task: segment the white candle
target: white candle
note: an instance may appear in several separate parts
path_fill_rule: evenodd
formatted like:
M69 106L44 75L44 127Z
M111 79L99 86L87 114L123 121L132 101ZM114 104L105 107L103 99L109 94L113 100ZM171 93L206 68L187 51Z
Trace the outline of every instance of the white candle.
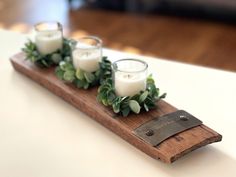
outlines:
M37 32L36 36L35 37L35 41L37 48L37 49L40 53L41 54L45 55L50 54L58 50L59 49L61 49L63 44L63 40L61 31L55 30L50 30L48 31L41 31Z
M142 91L146 90L146 81L148 64L143 61L136 59L121 59L113 63L113 81L115 89L116 94L123 97L126 96L133 96L140 93L140 91Z
M76 69L80 69L90 73L93 72L97 71L99 68L99 62L101 61L102 55L102 42L99 38L92 36L86 36L76 40L76 44L74 47L72 54L73 64Z
M98 70L99 68L99 63L101 60L101 51L97 49L92 49L93 48L89 49L75 49L72 54L73 60L73 64L75 68L79 68L87 72L94 72Z
M140 91L144 91L146 88L146 77L143 76L143 75L135 73L128 73L116 72L115 75L115 90L117 95L120 96L134 96L134 95L139 93Z

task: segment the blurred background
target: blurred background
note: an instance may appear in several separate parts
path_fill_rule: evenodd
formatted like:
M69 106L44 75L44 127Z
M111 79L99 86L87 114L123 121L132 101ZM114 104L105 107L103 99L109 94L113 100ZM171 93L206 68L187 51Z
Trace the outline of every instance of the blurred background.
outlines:
M4 29L26 33L30 32L34 24L43 21L57 20L63 24L66 36L71 37L80 37L86 35L94 35L99 36L103 40L106 47L133 53L152 56L199 65L233 71L236 71L236 0L0 0L0 29Z

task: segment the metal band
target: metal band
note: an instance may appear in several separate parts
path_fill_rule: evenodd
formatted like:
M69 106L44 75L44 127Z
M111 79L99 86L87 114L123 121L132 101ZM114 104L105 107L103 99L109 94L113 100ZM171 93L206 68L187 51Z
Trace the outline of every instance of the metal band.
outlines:
M146 142L152 145L152 146L156 146L168 138L174 135L194 127L202 124L202 121L183 110L178 110L178 111L168 114L158 118L156 118L143 124L134 130L135 135L137 136Z

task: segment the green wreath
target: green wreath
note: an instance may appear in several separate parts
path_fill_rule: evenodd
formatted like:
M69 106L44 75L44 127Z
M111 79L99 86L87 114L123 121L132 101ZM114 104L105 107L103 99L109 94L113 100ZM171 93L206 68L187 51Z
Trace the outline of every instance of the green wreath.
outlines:
M62 61L60 62L58 67L56 67L55 72L57 77L62 80L69 83L73 83L76 87L86 89L97 85L103 83L105 79L111 76L111 71L110 62L111 61L107 60L107 57L103 57L101 62L99 64L100 68L96 71L91 73L89 72L84 71L78 68L77 70L73 65L71 58L66 59L68 60Z
M98 91L97 100L103 104L103 105L112 107L113 111L118 114L120 114L125 117L129 115L132 112L138 114L139 114L141 110L145 110L147 112L152 109L156 108L156 104L159 100L164 98L166 97L166 93L160 95L160 89L156 87L155 82L152 77L152 75L149 75L147 79L147 83L146 90L139 93L131 97L129 96L122 97L116 95L115 90L113 83L112 76L110 75L106 77L106 78L99 88ZM111 68L111 62L110 64L110 70Z
M37 49L36 45L33 41L29 40L25 44L24 48L22 48L22 50L26 55L26 59L27 59L34 63L38 66L42 68L48 68L54 65L58 65L60 62L61 61L68 59L68 57L71 57L71 45L75 42L72 40L64 38L63 41L63 46L61 50L58 50L50 54L44 55L40 54L38 50Z

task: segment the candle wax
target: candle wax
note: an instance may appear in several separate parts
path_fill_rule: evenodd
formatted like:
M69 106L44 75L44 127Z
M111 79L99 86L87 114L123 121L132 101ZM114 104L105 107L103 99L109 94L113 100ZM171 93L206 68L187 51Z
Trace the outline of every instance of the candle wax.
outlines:
M99 69L99 63L101 60L101 54L100 50L94 49L77 49L72 52L73 59L73 64L75 68L79 68L85 71L90 72L94 72Z
M37 48L37 49L41 54L45 55L50 54L58 50L59 49L61 49L63 44L62 35L61 31L60 31L54 30L56 31L42 31L38 32L36 36L35 37L35 41Z
M126 73L116 72L115 75L115 90L117 95L120 96L134 96L134 95L139 93L140 91L144 91L146 88L146 77L143 76L143 75L136 73Z

